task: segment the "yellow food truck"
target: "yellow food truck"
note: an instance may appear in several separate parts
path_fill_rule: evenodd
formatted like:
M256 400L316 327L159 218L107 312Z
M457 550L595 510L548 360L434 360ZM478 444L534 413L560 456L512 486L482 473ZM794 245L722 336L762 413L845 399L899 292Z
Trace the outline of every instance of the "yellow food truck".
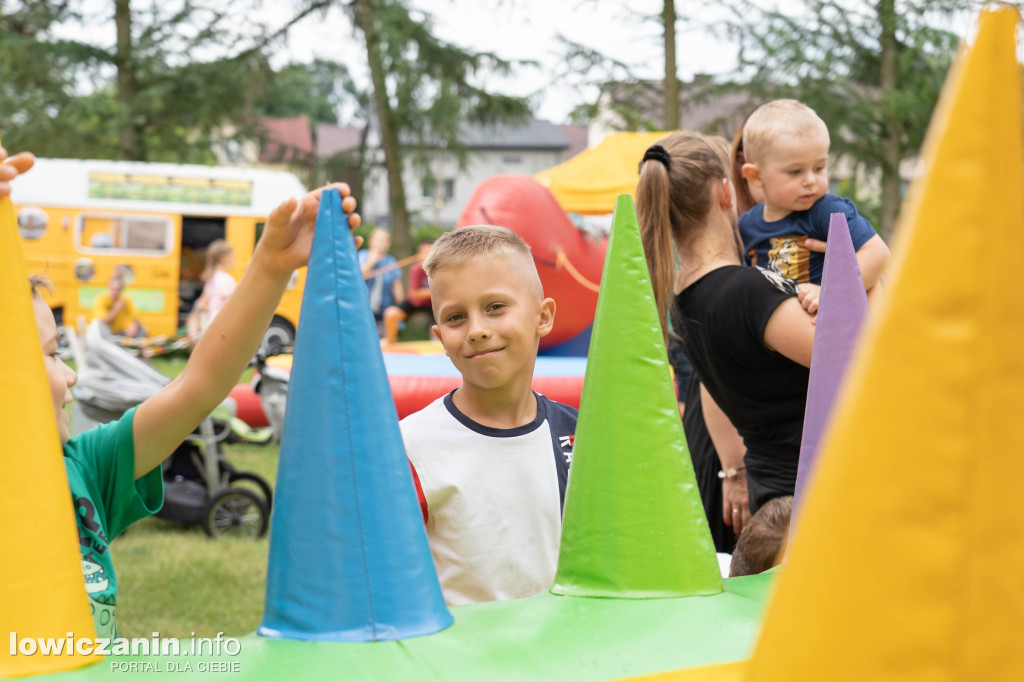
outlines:
M201 291L206 246L216 239L224 239L235 248L236 259L231 274L238 280L247 265L270 210L282 201L306 193L302 183L291 173L258 169L151 163L40 158L33 169L12 184L12 196L28 272L47 275L54 283L57 294L50 300L59 324L74 325L91 317L94 298L105 292L116 271L126 282L125 292L136 305L141 323L155 336L178 334ZM294 341L305 276L305 268L296 273L278 308L268 334L287 344Z

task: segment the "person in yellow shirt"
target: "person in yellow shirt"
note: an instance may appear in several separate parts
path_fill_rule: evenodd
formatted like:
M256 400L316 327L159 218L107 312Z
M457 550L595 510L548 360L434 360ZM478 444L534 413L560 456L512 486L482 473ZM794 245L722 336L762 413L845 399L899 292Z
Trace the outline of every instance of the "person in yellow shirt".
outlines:
M137 308L131 299L123 292L125 284L123 278L119 275L115 275L109 281L108 292L101 294L95 299L93 307L93 319L98 319L108 326L113 334L127 336L133 338L145 336L146 331L139 321Z

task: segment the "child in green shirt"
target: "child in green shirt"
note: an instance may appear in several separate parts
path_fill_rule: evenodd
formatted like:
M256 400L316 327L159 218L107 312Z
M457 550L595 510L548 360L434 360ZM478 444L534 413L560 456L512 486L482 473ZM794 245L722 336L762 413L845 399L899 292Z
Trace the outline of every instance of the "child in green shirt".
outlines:
M72 398L70 390L78 377L60 358L57 349L57 329L54 317L40 291L50 287L47 279L30 277L34 311L75 510L86 590L90 598L98 637L114 637L117 584L108 543L129 525L161 508L163 497L160 464L230 392L258 346L294 270L307 264L322 190L336 187L344 198L350 193L347 185L337 184L282 203L272 212L241 282L201 339L180 376L118 420L69 438L68 417L63 408ZM350 214L355 208L355 199L348 199L342 204ZM359 215L350 215L350 226L358 227Z

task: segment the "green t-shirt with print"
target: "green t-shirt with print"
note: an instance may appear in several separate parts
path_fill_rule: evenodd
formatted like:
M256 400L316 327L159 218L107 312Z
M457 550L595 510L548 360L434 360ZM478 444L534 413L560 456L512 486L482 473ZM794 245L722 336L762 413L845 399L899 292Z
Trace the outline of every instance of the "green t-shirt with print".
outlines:
M136 481L134 475L133 408L115 422L98 426L73 437L64 445L63 452L77 523L85 587L90 600L95 627L99 638L115 638L115 613L117 593L117 581L108 544L129 525L159 510L163 503L162 469L158 467Z

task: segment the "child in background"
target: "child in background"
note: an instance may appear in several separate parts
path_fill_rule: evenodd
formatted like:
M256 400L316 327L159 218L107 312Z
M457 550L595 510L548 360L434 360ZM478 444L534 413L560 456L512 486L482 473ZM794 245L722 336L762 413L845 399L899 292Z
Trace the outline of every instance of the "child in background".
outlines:
M798 283L820 285L824 258L823 252L832 213L842 213L846 216L865 287L869 293L878 283L890 259L889 249L867 221L859 215L851 200L828 194L828 160L830 141L828 128L812 109L794 100L778 100L764 103L752 113L744 125L742 142L745 161L742 171L749 184L763 194L764 201L741 216L739 226L749 264L772 270ZM801 289L800 301L811 314L817 311L818 286Z
M378 227L373 230L369 236L367 248L359 251L358 255L359 263L368 291L371 309L377 322L379 335L383 335L383 313L388 307L399 304L404 300L404 295L400 269L395 258L388 253L391 245L391 235L386 229Z
M107 325L112 333L116 335L122 335L132 338L146 336L146 330L141 324L138 317L138 310L130 296L124 293L125 283L121 274L115 274L108 282L108 291L97 296L93 305L93 319L97 319Z
M560 537L562 507L578 410L532 392L531 385L540 339L552 330L556 304L544 294L528 244L508 229L491 226L472 226L449 232L438 239L424 265L429 280L436 323L432 329L462 377L462 386L401 421L402 434L426 521L427 535L446 602L456 604L529 597L550 587L555 574Z
M409 289L408 296L400 304L387 307L384 312L383 318L385 330L385 336L382 340L382 346L386 347L397 342L399 328L399 324L404 321L413 313L419 311L425 311L430 317L430 325L434 323L428 279L422 264L430 252L435 240L431 239L426 239L419 242L417 255L419 260L411 266L409 276Z
M280 204L271 214L249 266L238 287L239 295L231 297L200 341L181 375L114 423L102 425L69 439L68 417L63 408L72 398L70 390L78 378L57 354L57 329L52 312L40 292L50 287L47 281L38 277L30 278L35 316L76 515L86 592L89 597L98 638L115 636L117 583L108 543L132 523L158 510L164 502L160 464L227 395L257 348L294 269L307 264L322 189ZM349 191L347 185L335 185L344 197ZM347 211L354 210L354 200L346 200ZM358 226L358 215L353 215L349 225ZM39 453L35 456L51 456L55 453Z
M235 278L227 272L234 267L235 261L234 249L223 239L216 239L209 244L206 251L206 267L201 277L205 283L199 304L201 308L205 306L207 317L206 325L217 315L236 288Z
M731 559L730 577L750 575L760 573L781 563L792 513L793 496L784 496L772 499L763 505L751 518L739 537Z

